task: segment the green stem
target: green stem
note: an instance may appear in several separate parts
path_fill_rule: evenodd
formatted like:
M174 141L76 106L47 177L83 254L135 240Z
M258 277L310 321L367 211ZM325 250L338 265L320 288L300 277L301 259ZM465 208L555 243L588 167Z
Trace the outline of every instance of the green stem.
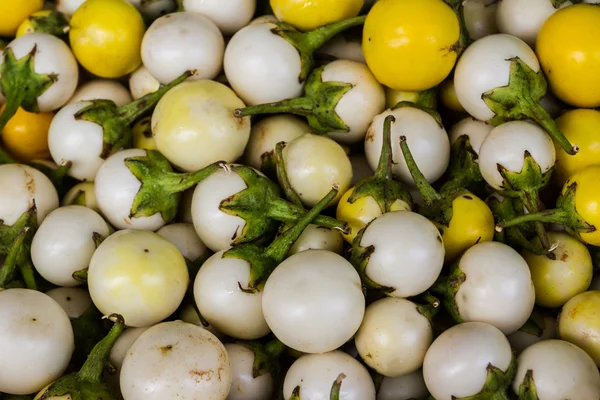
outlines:
M551 223L555 223L563 225L568 223L569 214L561 209L551 209L522 215L506 221L499 222L496 226L496 230L500 232L504 229L525 223L530 222Z
M363 25L366 19L366 15L363 15L333 23L303 34L302 45L303 46L302 50L308 52L313 53L338 34L352 27L356 26Z
M112 314L107 318L116 318L116 321L108 334L101 341L96 344L90 353L87 360L78 373L78 377L83 381L90 383L96 383L100 382L102 373L111 349L125 328L123 317L117 314Z
M539 212L541 203L537 189L531 190L522 190L520 197L523 204L527 209L529 213L535 213ZM536 221L534 224L536 232L541 244L544 249L548 250L550 246L546 231L544 227L542 222Z
M289 99L278 102L262 104L236 109L234 112L234 116L238 118L260 114L266 114L289 113L307 117L313 113L314 103L309 97L300 97L298 98Z
M29 256L28 252L21 252L23 259L19 267L22 278L26 288L32 290L36 290L38 289L33 266Z
M529 108L527 109L529 117L536 122L549 133L552 138L562 147L567 154L574 155L580 151L579 146L571 143L559 129L556 123L548 112L537 102L533 102Z
M435 202L441 200L441 196L429 183L418 167L407 144L407 140L405 136L400 136L400 144L402 152L408 168L415 183L423 199L428 206L430 206Z
M23 102L27 94L25 91L17 91L10 94L5 94L6 98L5 106L0 115L0 132L2 132L8 122L16 113Z
M275 220L286 223L298 221L307 211L303 208L295 205L283 199L276 199L271 201L268 208L267 216ZM337 229L344 233L347 233L349 229L346 223L330 217L319 215L314 219L313 223L326 228Z
M340 373L334 382L330 392L330 400L339 400L340 398L340 392L343 379L345 379L346 375L344 373Z
M180 193L194 186L217 171L223 168L223 163L214 163L206 167L197 171L188 173L171 173L173 176L172 182L170 179L164 186L164 190L170 193Z
M50 34L56 36L60 37L64 35L69 32L70 28L68 18L64 14L57 11L52 11L49 15L45 16L31 16L28 18L31 22L33 28L33 32L41 32Z
M300 197L298 195L293 189L289 180L285 166L285 164L282 153L285 146L285 142L278 142L275 149L276 171L278 180L283 190L288 201L298 206L303 207Z
M151 108L155 106L165 93L171 89L184 81L191 76L196 74L196 70L189 70L184 73L169 83L160 87L159 89L140 98L128 104L117 109L118 115L125 125L130 125L141 115Z
M374 176L379 179L392 180L392 170L393 156L391 146L391 126L396 120L393 115L389 115L384 119L383 134L383 138L382 149L379 160L377 168L375 171Z
M339 187L335 187L309 211L302 216L295 225L276 238L265 250L265 256L273 260L278 264L282 262L285 257L289 252L290 249L306 228L337 195Z
M14 240L10 249L4 261L4 264L0 268L0 288L5 288L14 278L18 263L24 242L30 228L26 226L17 236Z

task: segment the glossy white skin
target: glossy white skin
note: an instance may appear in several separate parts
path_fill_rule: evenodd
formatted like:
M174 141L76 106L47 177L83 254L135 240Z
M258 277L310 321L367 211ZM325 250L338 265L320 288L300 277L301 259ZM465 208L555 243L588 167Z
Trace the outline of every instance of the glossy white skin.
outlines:
M373 175L373 171L370 166L366 157L364 154L351 154L350 159L352 166L353 174L352 185L354 185L360 180L364 178L369 177Z
M108 158L100 168L96 177L95 184L95 194L98 205L102 213L115 228L120 229L141 229L154 231L165 225L166 222L160 212L148 217L136 217L130 218L131 209L136 195L141 187L141 183L131 172L125 164L124 160L131 157L142 156L146 156L146 151L141 149L130 149L117 152Z
M176 8L176 4L174 0L154 0L150 1L140 0L126 0L130 3L136 7L140 12L143 16L149 19L154 19L169 13L173 12Z
M6 46L12 49L16 59L18 60L30 53L35 46L37 50L34 59L34 69L37 74L56 74L56 80L37 98L37 102L40 112L44 112L53 111L63 106L71 97L76 89L78 81L78 65L69 47L60 39L52 35L44 33L31 33L15 39ZM0 65L2 65L2 60L0 60Z
M364 232L360 245L362 247L374 246L374 250L369 259L365 272L369 279L382 286L396 288L389 295L403 298L417 295L425 291L436 281L442 269L445 253L441 236L435 225L426 218L416 213L408 211L394 211L382 215L371 222Z
M304 251L312 249L316 249L327 250L341 255L343 251L343 239L339 231L311 224L303 232L290 249L288 256Z
M246 288L250 279L250 264L245 260L237 258L223 258L224 251L219 251L212 256L202 265L194 283L194 298L201 315L214 327L225 334L238 339L254 340L267 335L270 331L264 316L262 306L263 292L249 293L243 292L240 287Z
M58 286L69 287L81 285L81 283L73 278L73 273L88 268L89 263L96 248L93 236L95 232L106 238L110 233L108 225L100 215L87 207L74 205L59 208L50 213L39 227L34 236L31 247L31 258L36 269L44 279Z
M230 40L225 51L224 62L225 73L231 86L247 105L253 105L274 102L297 97L302 94L303 84L298 81L301 71L301 62L298 50L283 38L270 31L277 26L271 23L257 23L245 27L238 31Z
M455 301L461 318L465 321L485 322L494 326L507 335L516 332L527 320L531 314L535 301L535 292L528 265L518 252L503 243L495 242L485 242L477 244L466 251L459 261L459 267L466 276L466 281L462 283L455 297Z
M75 12L79 6L85 2L85 0L57 0L56 5L56 10L65 14L68 16L72 16Z
M207 330L215 335L219 340L225 340L225 335L217 330L215 327L209 324L205 326L206 321L201 321L201 320L195 308L192 304L187 304L180 308L179 319L185 322L193 324Z
M349 132L329 132L328 136L341 143L350 144L360 142L364 138L373 118L384 111L386 102L383 86L378 82L365 64L359 62L346 60L338 60L330 63L323 69L322 82L337 82L348 83L353 86L339 101L334 109L336 113L349 129Z
M129 82L129 87L131 95L133 99L139 99L147 94L152 93L158 90L161 86L160 82L153 77L146 67L142 65L135 71L130 75Z
M389 115L393 115L396 119L391 128L391 137L393 160L392 172L400 181L414 187L414 182L404 159L400 146L400 136L405 136L409 147L418 167L424 175L428 182L433 183L442 176L448 166L450 154L450 145L447 133L430 114L417 108L409 107L403 107L393 110L387 110L374 118L365 139L365 154L372 170L376 170L382 149L384 120Z
M428 396L428 391L424 381L422 370L418 370L410 374L394 378L384 377L379 388L377 396L377 400L401 400L424 399Z
M254 352L246 347L235 343L231 343L225 345L230 360L232 373L232 385L226 400L259 400L272 398L274 387L274 381L271 372L256 378L253 377L253 365L255 357Z
M236 118L233 113L235 109L246 106L229 87L215 81L203 80L182 83L167 92L158 103L152 115L151 125L153 136L157 149L175 166L184 171L197 171L217 161L234 162L242 156L250 135L251 125L250 117Z
M83 194L85 197L85 206L97 212L100 212L98 205L97 205L93 182L82 182L74 186L66 193L61 202L61 206L65 206L72 205L80 194Z
M556 159L556 151L553 141L543 129L532 123L524 121L510 121L495 128L490 132L481 145L479 153L479 165L482 176L489 185L498 190L503 189L503 179L498 169L499 164L509 171L519 173L523 168L525 159L524 154L527 150L540 167L543 174L548 171L554 166Z
M201 13L213 21L225 36L231 36L250 22L255 12L256 4L256 0L237 0L224 2L220 0L182 0L183 8L187 11Z
M321 48L318 51L319 54L329 55L338 59L355 61L362 63L366 63L362 48L362 43L360 39L354 40L349 40L342 34L340 34L327 43Z
M61 287L49 290L46 294L58 303L63 309L69 318L74 319L79 318L92 304L91 297L86 289L69 287Z
M97 79L85 83L79 87L69 101L68 104L72 104L81 101L97 100L98 99L111 100L119 107L126 105L132 102L132 98L130 92L120 83L116 81L105 79Z
M556 318L548 317L544 317L545 328L541 336L536 335L518 330L512 334L508 335L507 337L512 347L517 355L530 346L543 340L553 339L557 337L557 322Z
M557 11L551 0L503 0L498 3L497 9L496 20L497 26L500 32L512 35L521 39L534 48L538 34L544 23L549 17ZM568 1L560 5L559 9L573 4Z
M175 312L181 303L187 290L189 278L186 262L177 248L165 239L152 232L140 230L122 230L113 234L103 241L94 254L90 262L88 274L88 287L95 306L105 315L116 313L121 314L129 327L142 327L156 324Z
M0 391L5 393L23 395L37 392L61 376L68 364L74 350L74 336L69 317L58 303L45 294L33 290L23 289L8 289L0 292L0 352L4 361L0 365Z
M222 169L217 171L199 183L194 191L191 208L194 228L202 241L214 252L225 250L231 247L234 235L245 227L245 220L239 217L225 213L219 209L221 202L227 198L247 188L246 182L236 173Z
M352 179L352 166L349 159L344 150L339 144L327 137L310 134L306 134L289 143L283 150L283 160L291 187L298 195L303 204L308 207L314 207L331 189L336 184L339 188L339 193L329 205L334 205L350 187Z
M355 336L355 343L362 359L372 368L384 376L393 377L402 376L416 371L422 367L424 356L433 341L433 330L430 321L418 311L417 306L408 300L388 297L370 304L367 308L362 324Z
M466 135L469 139L469 143L477 155L478 154L482 143L494 126L475 119L471 117L467 117L453 125L449 133L451 146L455 142L462 136Z
M167 84L188 70L196 70L196 74L188 80L213 79L218 75L222 67L224 50L225 46L223 37L217 26L209 19L201 14L192 12L178 12L163 16L152 23L146 32L142 42L141 53L143 64L157 80L163 84Z
M467 30L470 36L474 41L488 35L493 34L498 32L498 28L496 24L497 2L493 0L465 0L463 3L463 13Z
M275 269L266 282L263 293L262 307L267 323L277 338L287 346L304 353L322 353L334 350L348 341L357 331L363 318L365 305L360 278L352 265L341 256L325 250L308 250L289 257Z
M175 223L164 226L155 233L163 237L176 246L185 258L191 261L194 261L207 252L208 250L205 244L199 238L192 224L186 223Z
M499 87L507 86L509 82L511 58L518 57L536 73L540 70L539 62L533 50L524 42L518 38L507 34L495 34L481 38L468 47L459 59L455 70L454 81L456 94L460 103L469 114L475 118L483 121L487 121L495 116L482 99L482 94Z
M594 362L590 356L577 346L562 340L546 340L538 343L526 349L518 358L518 368L512 389L517 393L528 370L533 370L533 378L537 391L538 400L560 400L564 399L595 400L600 397L600 375Z
M488 324L476 322L467 322L455 326L445 331L434 341L425 357L423 369L424 380L429 391L436 400L449 400L476 395L482 390L487 378L487 368L489 364L505 372L510 364L512 357L512 351L508 341L501 331Z
M179 321L158 324L144 332L132 345L123 363L120 378L120 387L124 398L132 400L142 399L151 400L179 399L184 400L202 399L207 400L225 400L232 384L232 374L229 357L224 346L213 334L197 326Z
M88 101L84 101L67 105L55 115L51 123L48 134L48 144L51 156L56 163L60 164L67 161L71 161L72 165L67 174L79 180L88 181L94 181L98 172L104 161L100 156L102 152L104 131L101 126L93 122L82 119L75 119L75 114L92 103Z
M314 400L328 399L333 384L341 373L346 375L342 382L340 390L340 399L349 400L375 400L376 396L374 384L366 368L362 366L359 362L347 354L340 351L333 351L328 353L303 355L293 363L285 377L283 392L285 399L289 399L295 387L300 385L300 394L303 399Z
M29 166L20 164L6 164L0 166L0 208L0 219L5 224L9 226L14 224L19 218L35 204L37 208L37 220L39 224L43 221L47 214L59 207L58 195L51 181L41 172Z
M282 141L288 143L297 138L307 133L314 133L312 129L305 121L295 116L288 114L281 114L267 117L252 125L250 137L244 153L244 158L245 164L259 170L262 165L261 156L265 153L275 150L276 144Z
M117 372L120 372L123 362L129 350L135 341L146 331L151 327L142 327L140 328L128 328L124 330L115 343L112 348L109 355L108 360L111 364L113 366L116 368Z

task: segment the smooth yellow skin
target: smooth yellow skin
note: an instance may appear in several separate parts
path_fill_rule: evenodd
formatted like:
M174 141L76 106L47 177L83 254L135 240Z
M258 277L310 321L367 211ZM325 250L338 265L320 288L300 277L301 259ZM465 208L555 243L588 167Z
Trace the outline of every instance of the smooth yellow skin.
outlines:
M573 182L577 183L575 198L575 208L577 213L588 223L598 228L595 232L585 233L580 233L580 238L586 243L596 246L600 246L600 184L598 184L600 175L600 166L595 165L585 168L579 171L570 178L565 184L563 188L563 195L567 189Z
M44 0L0 0L0 36L11 37L15 35L20 24L33 13L42 9L44 4Z
M28 17L20 24L17 30L15 37L19 37L34 32L34 28L30 18ZM31 17L45 17L51 14L53 10L42 10L34 13L29 16Z
M583 349L587 354L591 356L595 363L600 367L600 291L587 291L576 296L569 300L564 306L559 317L558 328L559 337L562 339L572 343Z
M349 197L354 193L356 187L352 187L342 196L336 210L336 218L342 221L347 222L351 229L349 234L342 234L345 241L351 244L359 232L363 228L374 219L382 215L383 213L380 207L373 197L367 196L361 198L352 203L348 201ZM409 204L402 200L398 199L390 206L390 211L411 211Z
M440 86L440 97L442 105L452 111L460 113L466 113L466 111L463 107L459 101L455 91L454 82L452 79L450 79L443 82Z
M420 99L420 94L421 93L417 92L397 91L388 87L385 87L386 101L386 108L392 108L400 102L405 101L416 102Z
M554 94L563 101L576 107L587 108L594 108L600 106L600 52L600 6L588 4L578 4L560 9L547 20L538 34L536 49L541 65Z
M117 78L128 74L136 70L141 64L141 44L145 29L145 25L141 15L135 7L124 0L88 0L78 8L71 20L71 28L69 36L72 49L79 63L90 72L98 76L106 78Z
M378 0L367 16L363 32L363 51L367 64L379 82L395 90L402 91L423 91L438 85L447 77L456 63L457 53L453 46L458 42L460 35L459 19L453 9L441 0Z
M123 316L128 326L138 327L149 326L159 322L176 310L186 291L190 278L185 260L177 248L161 236L149 231L122 230L107 238L96 252L90 263L88 278L91 298L102 313L117 312Z
M570 299L588 289L592 281L593 269L592 259L585 245L578 240L563 232L548 232L548 238L551 244L558 245L554 251L556 259L552 260L544 255L537 255L523 250L522 255L529 266L533 283L535 288L536 302L538 306L553 308L562 306Z
M347 19L358 15L364 4L364 0L270 0L270 4L276 17L280 20L292 25L302 31L308 31L313 30L321 26Z
M572 156L567 154L560 146L556 146L556 157L557 161L554 174L554 178L558 184L563 185L569 177L578 171L591 165L600 164L600 112L592 109L575 109L565 113L556 120L558 127L570 142L578 145L580 150L577 154Z
M482 200L470 193L466 193L455 198L452 203L452 217L448 226L436 224L442 231L442 237L445 250L445 261L450 262L454 260L466 250L478 243L492 241L494 236L495 228L494 218L492 213L488 206Z
M1 139L4 149L19 161L26 162L37 159L44 159L49 158L50 154L48 147L48 131L55 113L31 113L19 108L16 114L8 121L1 134Z
M151 125L151 117L145 117L139 121L134 125L132 129L133 139L133 147L148 150L156 150L156 145L152 136Z

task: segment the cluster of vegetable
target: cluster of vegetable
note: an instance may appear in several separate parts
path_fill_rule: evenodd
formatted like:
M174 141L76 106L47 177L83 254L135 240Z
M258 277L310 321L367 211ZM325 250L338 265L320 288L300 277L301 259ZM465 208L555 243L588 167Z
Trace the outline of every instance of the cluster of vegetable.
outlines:
M0 0L0 34L4 39L0 64L0 394L0 400L193 400L507 400L598 400L600 396L600 274L594 275L600 259L600 79L600 6L597 1L529 0L59 0L46 4L41 0Z

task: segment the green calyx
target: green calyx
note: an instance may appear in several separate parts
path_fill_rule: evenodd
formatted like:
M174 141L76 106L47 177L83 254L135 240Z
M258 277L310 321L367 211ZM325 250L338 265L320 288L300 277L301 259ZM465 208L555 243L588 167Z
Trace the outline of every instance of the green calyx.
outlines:
M76 271L72 274L72 278L79 282L83 283L87 283L88 275L88 268L85 268L80 270ZM96 249L100 246L100 245L106 238L106 237L97 232L93 232L92 234L92 238L94 242Z
M305 82L314 65L313 53L334 37L345 30L355 26L363 25L366 19L365 15L356 17L333 23L316 29L310 32L302 33L290 25L282 22L275 23L276 27L271 30L272 33L277 35L286 40L298 50L301 61L301 72L299 78L300 83Z
M543 255L548 252L539 243L535 243L530 240L535 234L535 227L531 222L522 224L518 226L509 227L500 229L496 228L494 240L500 242L510 245L512 247L521 248L538 255ZM492 212L496 221L501 224L523 215L524 215L523 205L520 199L517 199L492 195L485 201Z
M318 134L325 134L331 132L348 132L349 128L346 124L335 111L337 105L344 95L354 87L350 83L332 81L328 82L322 82L322 76L324 69L328 66L324 65L314 70L309 76L304 88L304 96L297 98L280 101L280 102L251 106L235 110L234 115L239 118L259 114L290 113L306 117L311 128Z
M340 393L342 382L346 377L345 373L340 373L336 379L333 383L330 391L330 395L329 400L340 400ZM289 400L302 400L301 395L301 390L300 386L296 386L293 391L291 396Z
M539 400L537 393L537 389L533 377L533 370L528 370L525 375L523 381L519 387L518 400Z
M447 276L440 276L434 284L431 289L432 292L440 296L443 300L442 302L450 315L457 323L463 323L464 321L460 314L455 298L461 286L467 279L466 274L460 269L459 265L460 259L451 265L449 275Z
M513 356L509 365L506 371L501 370L490 363L487 367L487 379L481 392L475 395L466 397L458 398L455 400L510 400L511 398L508 392L511 385L516 374L517 368L517 362L515 357Z
M383 214L391 211L392 205L398 200L405 203L412 209L413 205L412 199L409 192L404 188L402 184L393 179L392 168L391 127L392 123L395 122L395 117L389 114L384 121L382 150L377 168L375 171L374 176L361 179L356 185L352 194L347 200L351 204L362 198L370 196L376 201Z
M425 208L421 210L424 215L438 223L448 227L453 215L453 210L452 205L454 198L468 192L464 189L458 186L457 188L448 186L445 191L441 192L436 191L429 183L418 167L410 150L405 136L400 136L400 142L401 150L408 168L415 184L421 195L425 203Z
M68 370L73 371L79 370L85 363L94 346L105 336L108 331L104 326L102 318L102 313L92 304L78 317L70 320L73 329L75 346L75 350L71 359Z
M54 397L70 395L73 400L117 400L119 396L111 391L107 385L102 382L101 376L107 361L110 352L114 344L125 329L124 321L121 315L113 314L108 318L116 318L116 321L109 333L100 341L95 345L82 368L78 372L67 375L59 379L55 382L41 395L40 400L50 399Z
M472 147L470 143L470 138L466 135L461 135L451 146L450 162L446 174L446 182L440 190L442 192L450 191L451 189L462 188L467 188L473 192L481 192L480 187L483 182L483 178L480 171L479 166L478 155Z
M54 74L40 74L36 73L34 67L37 50L37 45L34 45L33 49L26 55L17 60L11 47L4 48L3 56L3 61L0 67L0 89L6 100L5 107L0 115L0 133L4 128L9 120L13 117L20 107L29 112L39 112L37 98L45 92L59 78Z
M163 86L156 91L148 94L125 106L119 107L111 100L90 100L91 104L79 110L73 117L77 120L84 120L95 123L101 126L103 130L103 146L100 157L105 159L120 149L131 147L132 137L131 125L137 118L156 105L165 93L194 74L194 71L187 71L168 84Z
M141 186L133 201L130 216L132 218L147 217L159 213L166 222L173 220L176 216L182 192L192 187L224 166L224 162L217 162L195 172L185 173L176 173L166 158L156 150L146 150L146 155L126 158L124 163L133 175L141 182Z
M309 211L302 216L296 223L276 238L266 249L252 243L248 243L235 246L228 250L223 254L223 258L236 258L246 260L250 265L250 279L245 289L240 282L239 286L242 291L249 293L255 293L262 290L267 279L276 266L282 262L292 246L306 228L320 213L338 194L338 189L334 188Z
M371 256L376 248L372 245L365 247L361 246L362 239L366 231L372 222L371 221L362 229L357 234L352 243L352 247L350 253L350 262L355 268L358 273L365 288L374 291L376 295L386 295L395 291L397 288L382 285L370 279L366 272L367 267Z
M0 256L6 256L4 263L0 268L0 288L6 288L11 287L12 282L17 281L17 271L26 288L36 290L37 286L33 265L31 259L31 245L37 226L37 210L35 203L28 211L24 212L14 224L10 226L6 225L0 219Z
M537 224L548 223L554 223L562 225L571 235L579 237L581 233L588 233L595 232L597 228L587 222L577 213L575 205L577 186L577 182L572 182L564 193L557 199L557 208L549 210L540 211L518 216L512 219L499 222L496 226L496 230L501 232L505 229L525 223L533 222Z
M277 379L281 373L281 366L279 360L280 357L286 348L278 339L274 339L266 343L259 341L237 341L234 343L245 347L253 351L255 356L253 364L253 378L255 379L264 375L271 374L274 379Z
M460 30L460 36L458 41L455 46L457 54L461 53L473 42L467 29L464 14L464 9L463 0L445 0L445 4L446 3L456 12L459 24Z
M69 19L62 13L54 10L47 15L41 16L36 16L32 15L27 18L31 24L31 29L28 33L38 32L43 33L47 33L59 37L66 35L70 29Z
M284 200L280 196L280 190L277 185L251 168L243 165L227 165L226 167L229 173L235 173L243 179L247 187L243 190L223 200L220 204L220 210L230 215L237 216L245 220L246 224L242 230L237 232L232 241L234 245L253 242L275 232L278 227L278 222L288 223L297 221L307 212L304 208ZM348 228L345 223L330 217L319 215L314 219L313 223L327 228L336 229L346 232Z
M525 150L523 169L519 172L514 172L510 171L498 164L498 170L503 179L503 188L500 194L508 197L519 198L529 213L535 213L544 208L544 206L539 197L539 190L547 186L550 180L554 167L543 173L540 166L533 158L529 152ZM537 235L543 248L549 250L550 246L544 226L540 221L535 221L535 227Z
M417 306L417 311L422 315L429 320L433 327L433 318L439 313L440 309L439 307L441 303L440 303L439 299L428 292L426 292L409 300L416 302Z
M496 126L508 121L519 120L533 120L548 132L553 139L567 154L574 155L579 151L578 146L572 145L559 129L552 118L539 102L546 93L547 89L547 82L541 71L536 73L524 62L519 57L510 59L511 63L509 82L507 86L495 88L483 94L482 98L487 105L496 115L489 122Z

